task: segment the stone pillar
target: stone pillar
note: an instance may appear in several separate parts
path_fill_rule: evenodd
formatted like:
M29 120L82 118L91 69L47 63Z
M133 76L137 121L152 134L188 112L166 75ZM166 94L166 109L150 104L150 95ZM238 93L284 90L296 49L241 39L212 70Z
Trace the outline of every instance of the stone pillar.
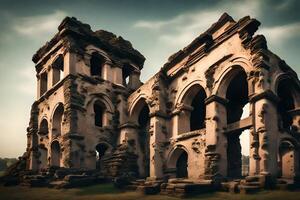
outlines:
M26 151L28 156L29 156L27 161L26 164L26 169L35 170L37 170L39 166L39 161L38 156L39 158L38 149L38 134L37 136L38 128L38 117L39 111L37 103L33 103L31 109L30 120L29 125L27 129L27 146Z
M64 77L65 77L70 74L71 74L75 75L77 71L76 69L77 65L77 58L76 54L71 51L73 50L71 50L65 54L64 57Z
M258 175L260 170L260 166L259 164L260 160L259 151L259 137L257 132L255 132L255 128L253 127L251 127L249 131L250 139L250 144L249 161L249 175L253 176L254 175Z
M114 84L123 85L122 69L123 68L118 67L120 66L115 66L114 69L113 78L113 82Z
M166 116L164 116L158 113L153 113L151 114L150 115L150 127L149 131L150 137L150 179L162 179L163 177L163 171L164 159L163 155L164 151L164 145L166 133Z
M205 179L213 179L219 176L227 176L227 138L224 134L224 129L227 125L226 114L226 109L225 105L227 102L227 100L217 96L213 95L205 99L206 107L206 140L205 163Z
M249 162L249 175L253 176L259 174L260 168L260 163L259 165L260 160L259 151L259 138L258 133L254 130L257 130L253 127L255 127L255 106L251 101L249 104L249 109L250 113L249 114L252 118L253 125L249 130L250 141ZM247 74L248 86L248 95L250 100L252 98L251 97L255 95L256 84L257 80L257 76L259 75L258 71L252 71Z
M78 143L84 139L84 135L80 135L78 132L78 112L84 111L83 107L84 105L84 101L83 96L79 94L77 87L76 81L76 77L70 74L69 75L64 82L64 98L65 102L64 106L63 125L65 134L62 135L63 139L61 144L62 153L63 167L71 168L76 166L76 159L74 156L76 155L75 150L76 152L76 143Z
M135 90L140 87L142 83L141 84L140 77L140 71L135 70L135 72L134 70L130 76L129 75L129 79L128 88L131 90Z
M113 75L112 66L111 68L112 63L110 61L106 61L108 62L105 62L102 69L102 73L101 77L105 80L112 82L113 82Z
M271 175L272 177L276 177L278 168L277 166L278 146L279 132L278 127L278 123L277 108L276 104L278 100L275 94L269 90L260 93L255 95L251 97L250 101L253 106L253 116L255 117L254 122L253 137L257 146L257 139L259 144L258 151L258 155L254 154L252 155L257 157L259 161L260 159L259 166L259 173L262 175Z

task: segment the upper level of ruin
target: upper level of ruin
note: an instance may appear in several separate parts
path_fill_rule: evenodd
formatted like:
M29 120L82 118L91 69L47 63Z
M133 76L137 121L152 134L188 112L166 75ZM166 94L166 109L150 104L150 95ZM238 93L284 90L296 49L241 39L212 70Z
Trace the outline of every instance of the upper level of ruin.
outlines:
M144 64L145 58L140 52L133 48L131 43L120 36L116 36L116 35L110 32L103 30L92 31L90 25L82 23L74 17L66 17L61 23L58 27L58 33L48 42L43 46L33 55L32 60L36 65L37 72L39 71L42 65L47 59L55 49L60 41L64 41L62 45L67 45L69 49L75 51L78 53L84 53L84 48L89 45L92 44L106 52L114 62L119 63L123 63L130 62L136 65L140 69L142 69Z

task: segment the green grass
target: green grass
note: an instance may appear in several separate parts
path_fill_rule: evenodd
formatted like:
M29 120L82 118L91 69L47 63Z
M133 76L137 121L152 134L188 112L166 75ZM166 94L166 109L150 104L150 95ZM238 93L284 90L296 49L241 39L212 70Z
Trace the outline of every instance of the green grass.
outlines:
M159 199L168 200L178 200L178 198L160 195L149 195L145 196L140 193L132 191L124 191L114 188L112 184L102 184L93 186L74 189L61 189L61 190L46 188L31 188L18 186L12 187L6 187L0 186L0 199L7 200L73 200L161 200ZM223 192L219 192L207 194L199 195L195 197L186 199L189 200L193 200L197 199L202 200L246 200L255 200L259 199L266 200L295 200L300 199L300 191L291 192L287 191L264 191L259 193L250 195L232 194Z
M4 175L5 171L0 171L0 177Z

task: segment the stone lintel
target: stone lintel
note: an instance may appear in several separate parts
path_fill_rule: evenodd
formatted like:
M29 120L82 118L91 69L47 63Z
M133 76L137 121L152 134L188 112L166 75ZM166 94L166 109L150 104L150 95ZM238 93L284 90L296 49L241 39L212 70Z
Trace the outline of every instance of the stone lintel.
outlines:
M124 123L119 126L120 129L127 128L138 128L138 125L132 122L126 122L128 123Z
M241 131L251 127L253 125L252 120L252 116L250 116L246 118L236 122L229 124L228 125L226 130L227 134L228 132Z
M228 103L228 100L219 96L215 95L211 95L211 96L205 99L205 103L206 105L212 102L217 102L222 104L225 105Z

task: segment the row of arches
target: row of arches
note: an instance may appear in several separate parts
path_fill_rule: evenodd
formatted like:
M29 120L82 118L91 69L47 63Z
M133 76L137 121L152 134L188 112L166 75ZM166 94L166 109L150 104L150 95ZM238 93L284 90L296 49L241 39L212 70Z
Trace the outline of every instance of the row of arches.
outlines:
M90 75L93 76L97 76L104 77L104 66L106 62L107 58L106 58L102 55L100 53L94 52L91 54L90 63ZM126 86L128 85L130 80L129 81L130 76L135 70L135 68L131 65L127 63L125 63L122 68L122 77L123 85Z
M52 117L52 138L54 138L60 136L62 132L62 125L63 121L64 107L62 103L59 103L54 110ZM40 123L39 128L39 129L38 133L43 136L48 134L49 132L49 124L47 119L45 118L43 118Z
M54 138L61 135L63 131L62 128L63 121L64 107L62 103L59 103L54 110L52 117L52 133L52 138ZM107 124L105 119L105 115L107 111L107 108L104 102L96 99L93 104L94 125L98 127L102 127ZM43 136L48 134L49 132L49 124L47 119L43 118L40 123L39 128L39 134Z
M234 66L231 71L224 76L224 81L220 80L221 90L218 94L228 102L224 104L226 112L226 120L227 126L233 124L250 117L250 112L251 106L249 100L249 92L248 77L244 69L240 66ZM207 97L205 90L200 84L195 83L185 90L183 95L179 96L180 103L184 105L184 115L180 116L178 120L179 126L186 126L178 130L178 134L206 128L205 122L206 114L206 106L205 101ZM232 131L228 134L226 134L227 144L227 175L234 178L248 175L249 171L249 162L250 138L249 127L244 127ZM279 126L280 126L286 131L291 131L293 128L293 117L290 111L296 108L297 91L291 78L285 78L278 81L276 88L276 93L278 97L279 101L277 105L277 112L280 118ZM140 141L149 141L149 134L145 135L149 129L149 127L144 125L149 121L149 108L144 97L135 102L130 110L132 120L138 123L140 131L139 134ZM286 159L286 157L283 158L282 147L280 147L279 160ZM144 148L149 149L149 144L144 142L140 142ZM179 168L186 165L181 164L176 167L182 174L186 174ZM279 169L283 173L282 169L286 169L282 165L288 162L281 162ZM149 155L146 154L148 150L144 152L144 159L149 160ZM184 161L186 156L182 155L182 158L178 162ZM146 171L148 162L144 162L144 167ZM295 159L289 161L295 164ZM246 161L242 158L248 159Z
M39 79L40 85L39 84L40 90L40 96L41 96L46 92L47 92L49 88L48 88L50 84L52 87L53 86L63 79L64 75L64 56L61 54L59 54L54 60L51 65L51 73L47 73L47 71L42 72L40 75ZM52 81L49 85L49 83L48 82L49 78L47 77L50 75L52 75L52 77L50 77Z

